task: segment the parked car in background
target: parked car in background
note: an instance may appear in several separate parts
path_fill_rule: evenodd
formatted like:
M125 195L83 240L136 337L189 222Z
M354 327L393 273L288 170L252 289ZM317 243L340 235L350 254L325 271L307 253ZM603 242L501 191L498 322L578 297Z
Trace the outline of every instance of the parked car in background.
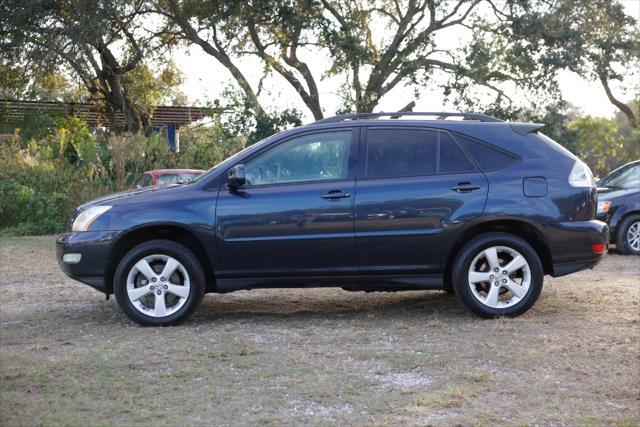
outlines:
M531 123L508 123L480 113L373 113L335 116L276 134L249 147L217 165L191 183L181 186L157 187L104 197L80 206L68 223L68 232L56 240L59 264L66 274L109 295L114 293L121 309L133 320L143 325L165 325L179 322L194 312L206 292L221 293L258 288L283 287L339 286L348 291L398 291L436 289L451 291L471 310L482 317L517 316L530 309L541 293L544 275L561 276L595 266L606 254L609 241L607 224L596 219L596 184L588 167L563 147L539 132L543 125ZM405 120L399 116L433 116L436 120ZM469 120L447 120L450 116Z
M611 242L615 244L620 253L627 254L640 255L640 160L626 164L611 172L598 182L598 207L597 218L609 224L610 230Z
M204 170L190 169L162 169L160 170L155 170L147 171L134 182L133 188L138 189L150 186L161 185L167 185L181 183L185 183L192 180L204 172Z

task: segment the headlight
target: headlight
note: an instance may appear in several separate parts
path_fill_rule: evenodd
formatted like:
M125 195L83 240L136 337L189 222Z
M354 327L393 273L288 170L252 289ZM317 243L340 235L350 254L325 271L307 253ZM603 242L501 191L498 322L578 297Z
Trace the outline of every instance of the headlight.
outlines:
M113 206L94 206L86 209L79 214L74 221L72 227L72 231L87 231L90 225L101 215L111 208Z
M611 206L611 201L599 201L597 205L597 213L599 214L608 212Z
M577 160L574 165L569 176L569 183L574 187L594 187L595 183L591 171L588 166L581 161Z

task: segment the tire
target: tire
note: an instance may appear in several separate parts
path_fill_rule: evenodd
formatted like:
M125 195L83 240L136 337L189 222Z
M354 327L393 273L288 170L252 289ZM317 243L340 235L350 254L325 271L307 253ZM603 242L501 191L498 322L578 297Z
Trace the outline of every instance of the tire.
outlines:
M640 215L632 214L623 219L623 221L618 225L615 240L618 252L624 255L640 255L640 233L640 221ZM634 235L637 239L633 239Z
M456 295L464 305L477 315L487 318L519 316L531 308L538 298L543 286L544 274L541 262L535 250L524 240L511 234L499 232L493 232L481 235L473 239L461 249L453 266L452 279Z
M183 245L167 240L152 240L139 245L130 250L119 263L114 274L114 293L118 304L124 313L132 320L143 326L159 326L174 325L188 318L198 307L203 297L205 288L205 275L200 263L193 253ZM170 274L163 274L165 270Z

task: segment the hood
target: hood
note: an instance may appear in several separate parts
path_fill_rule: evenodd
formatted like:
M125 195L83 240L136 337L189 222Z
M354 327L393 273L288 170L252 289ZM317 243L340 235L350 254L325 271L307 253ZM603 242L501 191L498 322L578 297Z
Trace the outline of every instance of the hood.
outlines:
M154 187L147 187L139 189L134 189L111 194L89 201L79 206L78 210L84 209L96 205L117 205L125 203L138 201L139 198L144 197L151 196L157 193L163 193L169 191L173 191L184 186L180 184L174 184L174 185Z
M600 187L597 189L598 195L598 200L611 200L620 197L624 197L630 195L634 193L638 193L638 189L633 189L625 188L627 189L616 188L612 188Z

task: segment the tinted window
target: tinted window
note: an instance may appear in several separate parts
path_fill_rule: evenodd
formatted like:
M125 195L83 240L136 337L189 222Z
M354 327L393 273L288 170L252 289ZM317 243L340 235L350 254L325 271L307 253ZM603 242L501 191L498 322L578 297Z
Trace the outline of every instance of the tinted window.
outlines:
M352 132L350 131L318 133L297 137L279 145L255 157L245 164L248 185L258 185L341 179L346 179L348 175L348 163L351 146Z
M440 152L439 173L450 173L476 171L474 166L462 150L453 140L449 134L442 132L440 134Z
M613 188L636 189L640 188L640 165L629 165L611 173L611 174L605 177L598 185L602 187Z
M502 152L483 143L477 142L463 136L457 135L456 137L468 150L482 169L487 170L496 169L507 166L515 161L514 158Z
M374 178L397 177L423 175L433 175L436 169L437 137L435 131L401 129L369 129L367 136L367 149L366 172L367 177Z

